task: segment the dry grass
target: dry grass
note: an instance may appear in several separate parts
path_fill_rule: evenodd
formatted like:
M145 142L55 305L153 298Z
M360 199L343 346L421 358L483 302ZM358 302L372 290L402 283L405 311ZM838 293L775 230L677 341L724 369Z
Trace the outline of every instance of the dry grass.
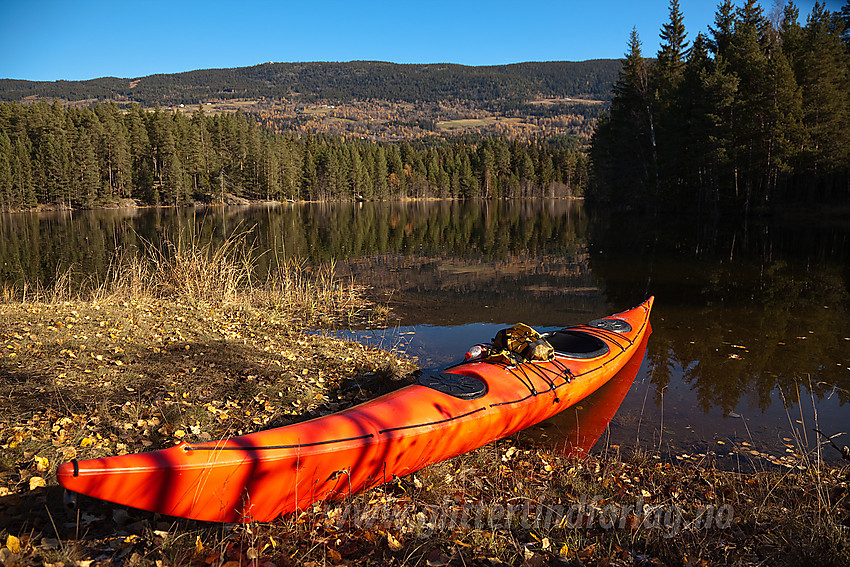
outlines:
M114 256L106 274L100 281L81 275L75 267L58 270L50 287L43 287L26 283L16 287L5 282L0 290L0 303L48 303L55 304L67 301L98 301L102 302L166 300L190 304L242 309L256 308L275 312L295 325L314 326L340 322L349 323L385 319L388 314L384 308L372 306L364 297L362 287L337 275L334 262L319 267L309 266L304 260L275 258L267 272L258 274L258 261L263 253L258 252L253 243L251 230L236 231L221 243L202 242L196 233L183 234L155 243L142 239L139 250L119 250Z
M182 238L175 241L166 241L158 246L143 240L141 254L129 254L125 252L116 255L104 282L92 291L95 299L104 299L118 297L127 299L177 297L185 301L218 304L231 304L242 299L241 291L250 287L254 265L253 249L248 245L249 232L242 232L230 237L218 245L200 243L193 237L188 243Z

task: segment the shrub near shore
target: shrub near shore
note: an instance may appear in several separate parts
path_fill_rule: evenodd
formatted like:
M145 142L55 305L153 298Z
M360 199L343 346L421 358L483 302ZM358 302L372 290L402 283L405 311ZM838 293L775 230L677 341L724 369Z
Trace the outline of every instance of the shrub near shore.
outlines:
M66 460L168 447L182 440L203 441L286 424L338 411L408 382L414 365L389 353L302 332L305 325L370 315L360 290L333 277L331 269L312 275L294 263L260 281L254 277L249 250L237 238L216 249L193 245L151 249L143 256L118 262L109 279L85 292L72 292L68 277L51 290L17 295L10 289L0 309L0 559L4 565L153 565L426 564L430 565L509 564L784 564L839 565L849 563L847 471L800 455L798 468L743 474L715 469L712 455L673 464L651 454L570 457L504 440L337 503L319 503L300 513L263 525L214 525L164 517L85 498L75 510L65 507L55 468Z

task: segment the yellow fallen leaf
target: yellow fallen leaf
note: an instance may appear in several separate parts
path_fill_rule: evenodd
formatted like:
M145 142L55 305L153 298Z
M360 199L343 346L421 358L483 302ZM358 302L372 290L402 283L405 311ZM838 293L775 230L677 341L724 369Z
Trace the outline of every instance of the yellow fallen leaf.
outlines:
M200 537L200 535L199 534L196 538L195 547L195 553L198 554L202 553L204 549L204 547Z
M401 549L402 545L391 533L387 532L387 540L389 548L394 551L397 551Z
M17 554L21 552L21 547L19 538L12 535L8 535L6 542L6 547L13 553Z
M34 476L29 479L29 486L31 491L37 488L42 487L46 487L46 482L42 477Z
M36 465L36 469L40 472L46 472L49 468L49 461L46 457L35 456L34 459Z
M94 440L90 437L85 437L80 441L80 446L84 448L87 447L92 446L90 445L94 444Z

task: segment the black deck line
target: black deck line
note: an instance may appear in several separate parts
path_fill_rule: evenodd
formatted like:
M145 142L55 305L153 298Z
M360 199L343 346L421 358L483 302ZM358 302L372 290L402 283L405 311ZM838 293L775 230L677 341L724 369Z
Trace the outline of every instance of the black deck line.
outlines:
M378 433L381 434L389 432L421 427L449 422L458 419L477 413L486 409L486 407L482 407L460 415L451 417L437 421L411 425L402 426L380 430Z
M360 436L348 438L337 439L300 444L264 446L249 446L243 447L223 446L186 446L183 450L190 451L199 451L203 450L214 451L239 450L243 451L252 450L266 450L289 449L316 446L327 444L337 443L349 441L366 439L375 436L371 433Z

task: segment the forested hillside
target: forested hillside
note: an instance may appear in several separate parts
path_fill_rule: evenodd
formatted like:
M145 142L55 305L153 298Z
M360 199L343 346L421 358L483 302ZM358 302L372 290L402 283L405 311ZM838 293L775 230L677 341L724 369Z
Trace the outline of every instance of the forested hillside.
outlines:
M112 102L78 109L43 102L27 105L0 102L0 210L21 210L39 205L87 207L107 205L126 197L150 204L178 205L194 202L224 202L232 196L254 199L331 199L428 197L567 196L581 194L588 178L586 156L567 138L531 141L504 138L459 136L422 142L380 143L366 139L306 134L273 134L245 113L210 115L199 110L190 115L158 109L150 113L137 105L125 112Z
M662 45L654 61L643 56L637 30L633 31L620 75L615 85L610 113L599 122L592 144L592 158L597 181L591 196L623 205L713 211L768 209L781 203L823 204L850 203L850 0L835 14L817 2L801 26L799 9L790 1L780 13L766 14L756 0L746 0L739 8L730 0L721 1L712 27L688 40L678 0L670 1L670 18L661 31Z
M563 97L607 99L621 63L616 60L595 60L579 62L535 62L496 66L465 66L454 64L402 64L362 61L339 63L268 63L245 68L200 70L182 73L154 75L138 78L102 78L85 81L36 82L0 78L0 100L21 101L30 98L73 101L93 100L141 103L144 107L193 104L212 99L270 99L292 98L308 102L320 99L341 101L373 99L412 102L437 102L456 99L475 102L522 101L540 97Z

